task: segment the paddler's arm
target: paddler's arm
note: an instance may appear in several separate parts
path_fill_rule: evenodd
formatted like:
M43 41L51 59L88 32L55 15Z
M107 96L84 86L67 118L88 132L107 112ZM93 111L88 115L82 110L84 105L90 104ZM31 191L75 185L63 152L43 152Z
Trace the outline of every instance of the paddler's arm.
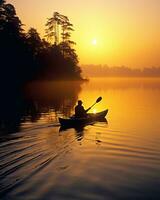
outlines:
M85 111L86 113L92 108L90 107L86 110Z

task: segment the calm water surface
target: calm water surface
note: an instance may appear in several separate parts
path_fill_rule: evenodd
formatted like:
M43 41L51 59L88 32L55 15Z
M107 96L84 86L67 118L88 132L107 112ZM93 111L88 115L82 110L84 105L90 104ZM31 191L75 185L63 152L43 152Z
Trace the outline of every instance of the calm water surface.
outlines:
M77 95L73 87L69 91L65 99L63 96L66 91L59 90L58 94L54 91L50 84L44 83L36 91L33 85L35 97L34 108L40 108L41 112L34 118L32 114L24 116L20 123L18 131L14 133L0 135L0 199L15 200L27 199L50 200L54 199L59 200L74 200L78 199L91 200L119 200L160 199L160 127L159 123L160 119L159 115L160 111L160 80L156 79L91 79L91 81L82 85ZM91 110L95 112L108 108L109 112L107 118L107 122L100 122L87 126L80 130L70 129L61 131L58 121L59 116L70 114L77 100L82 99L86 108L90 106L96 100L98 96L102 96L103 100ZM55 107L42 103L45 98L53 102L56 95L61 95L61 101L59 100ZM30 99L33 94L30 91ZM62 91L63 95L59 94Z

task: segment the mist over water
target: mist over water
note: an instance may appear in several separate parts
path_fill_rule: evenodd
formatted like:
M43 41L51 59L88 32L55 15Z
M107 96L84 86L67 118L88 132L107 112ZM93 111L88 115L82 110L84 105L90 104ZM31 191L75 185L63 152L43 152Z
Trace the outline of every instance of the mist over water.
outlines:
M44 200L59 199L83 199L87 200L94 199L120 200L129 199L160 199L160 133L159 119L160 107L160 79L113 78L101 79L96 78L82 84L68 83L36 82L26 88L25 102L21 103L24 112L18 115L20 119L16 124L18 128L6 130L4 127L11 122L14 116L8 121L3 119L3 125L0 137L0 199L40 199ZM84 107L87 108L92 105L99 96L103 97L102 101L94 107L91 111L98 112L108 108L107 122L98 122L78 130L74 129L60 130L58 119L59 116L70 115L73 113L73 109L78 99L83 100Z

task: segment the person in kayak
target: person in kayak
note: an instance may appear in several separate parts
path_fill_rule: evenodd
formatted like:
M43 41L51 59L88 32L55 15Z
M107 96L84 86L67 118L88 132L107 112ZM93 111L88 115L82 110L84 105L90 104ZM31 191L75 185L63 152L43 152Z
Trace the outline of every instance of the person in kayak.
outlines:
M90 109L89 107L86 111L82 105L84 103L80 100L78 100L78 104L75 108L75 117L78 118L82 118L87 117L87 113Z

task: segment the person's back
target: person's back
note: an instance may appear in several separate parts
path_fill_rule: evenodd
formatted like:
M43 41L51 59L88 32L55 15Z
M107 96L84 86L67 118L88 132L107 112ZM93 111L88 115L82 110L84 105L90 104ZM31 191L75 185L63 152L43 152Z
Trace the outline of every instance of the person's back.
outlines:
M82 101L80 100L79 99L78 104L75 108L75 117L77 118L81 118L86 117L86 112L83 106L82 105Z

